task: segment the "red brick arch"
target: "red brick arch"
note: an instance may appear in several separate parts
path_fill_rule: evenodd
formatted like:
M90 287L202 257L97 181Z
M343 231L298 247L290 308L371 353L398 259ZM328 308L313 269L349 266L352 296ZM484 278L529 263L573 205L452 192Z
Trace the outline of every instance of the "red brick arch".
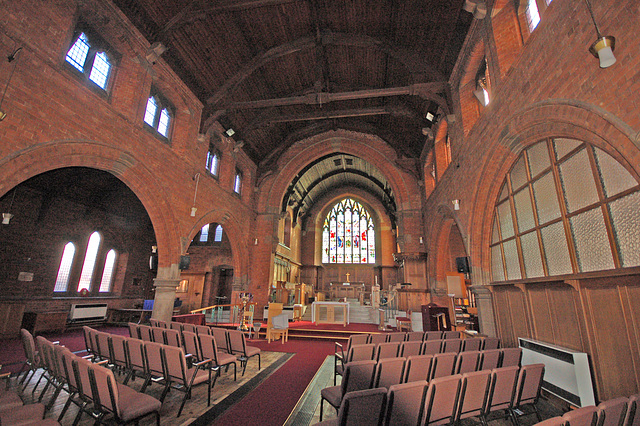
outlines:
M0 194L4 194L17 185L34 176L63 167L86 167L110 172L124 183L134 192L145 208L152 222L159 248L159 266L168 266L178 261L180 241L175 225L175 219L170 201L164 196L165 192L164 188L158 184L159 180L157 175L146 167L144 163L133 154L122 151L104 143L89 141L48 141L12 154L0 161Z
M264 180L260 187L257 211L279 211L283 197L288 187L298 173L306 166L319 158L330 154L339 152L358 157L364 159L380 170L389 183L393 191L398 209L409 208L421 208L416 194L420 194L420 190L417 184L418 178L405 171L402 171L396 162L397 158L396 152L386 143L377 137L345 130L335 130L318 135L293 144L278 160L278 173Z

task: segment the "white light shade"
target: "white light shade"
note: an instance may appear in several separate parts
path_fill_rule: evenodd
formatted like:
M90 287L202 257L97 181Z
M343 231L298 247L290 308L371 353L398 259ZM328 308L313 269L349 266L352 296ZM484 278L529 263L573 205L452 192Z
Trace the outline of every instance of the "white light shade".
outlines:
M13 214L9 213L2 213L2 224L7 225L9 224L11 219L13 216Z
M612 65L617 61L610 46L606 46L597 52L599 59L601 68L606 68Z
M196 207L192 207L191 210L190 215L192 216L190 217L195 217L197 209Z

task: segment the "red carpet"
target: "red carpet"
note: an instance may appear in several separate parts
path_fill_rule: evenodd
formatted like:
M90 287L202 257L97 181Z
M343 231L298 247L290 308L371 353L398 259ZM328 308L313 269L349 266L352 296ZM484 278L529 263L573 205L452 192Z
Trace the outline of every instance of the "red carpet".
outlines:
M264 340L252 340L249 344L265 351L293 352L297 354L287 362L236 405L227 410L224 414L215 420L214 425L270 425L279 426L283 424L326 357L334 353L334 342L307 340L290 340L283 345L280 340L269 344Z

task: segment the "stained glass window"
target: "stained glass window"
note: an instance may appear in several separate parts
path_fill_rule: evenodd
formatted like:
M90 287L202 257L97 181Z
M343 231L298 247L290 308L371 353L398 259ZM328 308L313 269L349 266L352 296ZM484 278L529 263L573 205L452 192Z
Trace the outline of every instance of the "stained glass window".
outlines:
M328 214L324 222L322 240L322 263L375 263L375 225L368 211L358 202L350 198L345 198L336 204Z

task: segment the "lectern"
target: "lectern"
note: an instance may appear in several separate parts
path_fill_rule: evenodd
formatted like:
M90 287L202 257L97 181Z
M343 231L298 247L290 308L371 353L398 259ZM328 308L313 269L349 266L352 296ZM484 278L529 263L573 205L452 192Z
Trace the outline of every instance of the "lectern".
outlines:
M449 315L448 308L439 306L433 303L429 303L429 304L421 306L423 325L423 331L436 331L451 330L451 321Z

